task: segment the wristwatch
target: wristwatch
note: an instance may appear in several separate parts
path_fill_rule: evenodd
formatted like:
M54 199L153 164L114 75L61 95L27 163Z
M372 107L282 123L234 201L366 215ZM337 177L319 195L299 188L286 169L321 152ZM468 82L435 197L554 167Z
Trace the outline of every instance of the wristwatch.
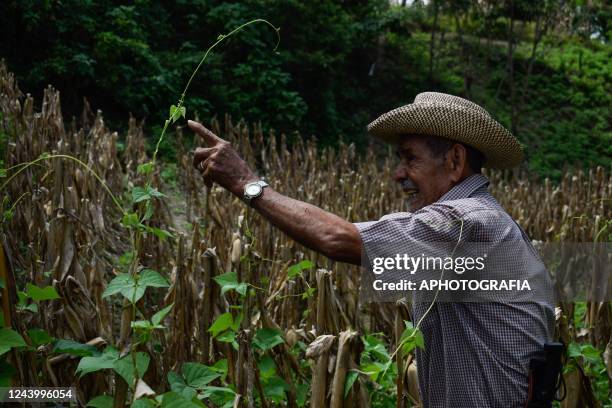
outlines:
M262 195L263 191L263 188L268 186L268 183L262 180L257 181L249 183L245 185L244 190L243 199L249 206L252 200Z

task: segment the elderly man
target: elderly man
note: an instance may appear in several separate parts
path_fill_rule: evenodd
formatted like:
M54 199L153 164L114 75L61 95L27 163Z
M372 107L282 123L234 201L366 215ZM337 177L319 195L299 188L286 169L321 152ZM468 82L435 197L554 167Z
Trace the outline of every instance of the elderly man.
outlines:
M229 144L198 123L189 120L189 126L205 140L210 147L196 149L193 164L200 170L207 186L215 182L244 200L274 225L302 244L335 260L360 265L370 243L390 241L414 242L455 241L519 242L531 248L528 237L487 191L488 180L481 172L481 167L510 168L520 163L523 156L519 142L480 106L459 97L427 91L416 96L414 102L382 115L368 126L370 134L396 146L400 162L393 176L406 193L411 211L387 215L380 220L354 224L310 204L282 195L260 180ZM469 303L446 302L415 305L413 318L420 321L425 343L424 350L416 350L420 393L425 407L523 407L528 397L528 378L529 362L551 338L553 322L553 307L545 302L498 303L494 302ZM451 221L462 220L460 230ZM449 228L436 227L448 221Z

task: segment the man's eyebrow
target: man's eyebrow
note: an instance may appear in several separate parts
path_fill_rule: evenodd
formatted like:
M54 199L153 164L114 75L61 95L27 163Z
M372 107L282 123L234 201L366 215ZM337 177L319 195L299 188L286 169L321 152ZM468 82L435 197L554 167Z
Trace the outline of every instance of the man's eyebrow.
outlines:
M399 156L404 155L408 155L412 154L412 149L409 147L398 147L396 150L396 154Z

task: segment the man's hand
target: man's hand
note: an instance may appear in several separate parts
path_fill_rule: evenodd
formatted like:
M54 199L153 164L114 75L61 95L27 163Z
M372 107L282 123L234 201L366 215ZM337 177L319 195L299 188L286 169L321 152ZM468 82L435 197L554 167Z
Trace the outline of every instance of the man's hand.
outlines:
M205 184L209 187L215 182L229 191L238 196L242 196L245 184L259 179L231 145L230 143L220 138L201 124L197 122L189 120L188 125L191 129L201 137L208 146L207 148L197 148L194 154L193 163L194 167L200 171L203 176Z

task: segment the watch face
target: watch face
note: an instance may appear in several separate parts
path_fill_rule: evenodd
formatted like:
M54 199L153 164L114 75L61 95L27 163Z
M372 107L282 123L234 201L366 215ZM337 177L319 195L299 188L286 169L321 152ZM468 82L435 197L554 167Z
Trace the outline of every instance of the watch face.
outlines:
M260 193L262 188L260 185L256 184L251 184L247 186L246 189L245 193L250 196L256 196Z

